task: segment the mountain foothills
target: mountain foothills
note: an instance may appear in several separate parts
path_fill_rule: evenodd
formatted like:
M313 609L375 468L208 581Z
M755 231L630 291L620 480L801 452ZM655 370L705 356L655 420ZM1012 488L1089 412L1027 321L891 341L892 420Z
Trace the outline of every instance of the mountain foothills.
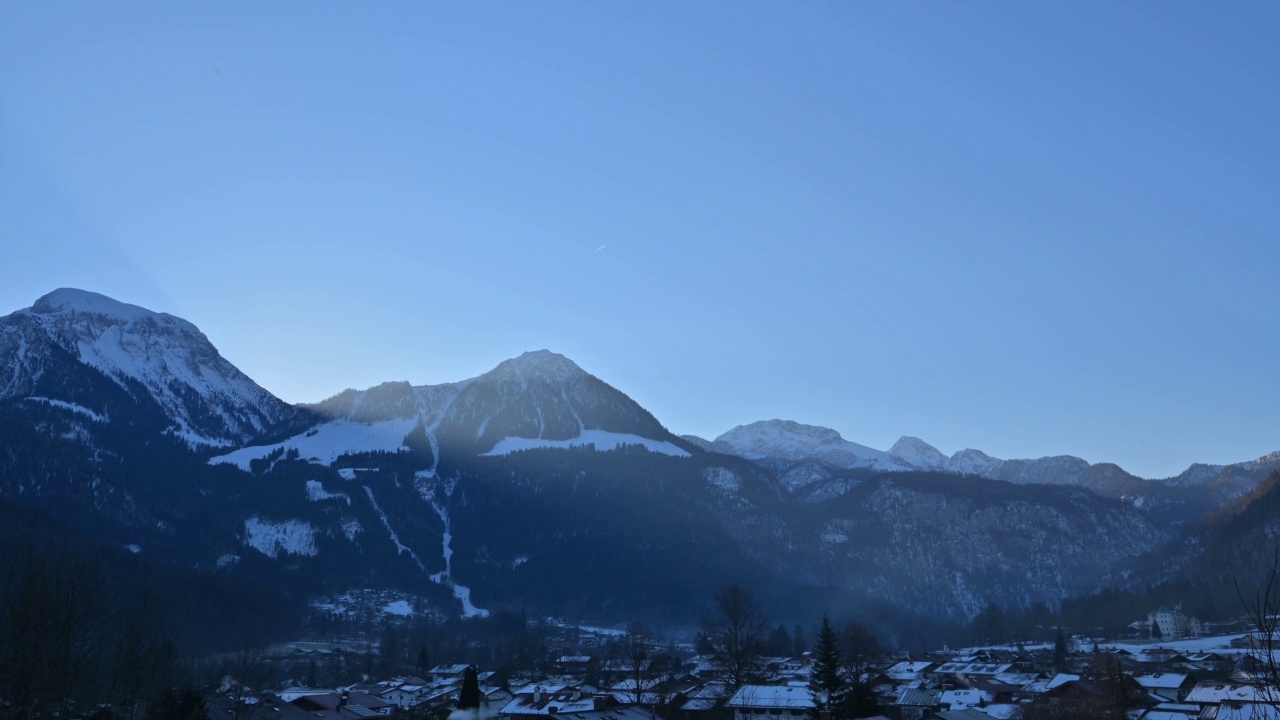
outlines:
M1002 461L972 449L947 457L920 439L905 437L885 452L845 440L834 430L775 420L736 427L713 441L674 435L628 396L548 350L526 353L470 380L430 387L391 382L297 407L277 399L226 361L195 325L78 289L61 289L0 320L0 487L7 502L33 508L117 550L208 577L266 586L300 608L315 597L360 588L396 589L423 597L441 613L474 616L508 608L606 622L636 619L691 626L714 588L730 582L751 586L778 617L808 618L830 609L898 628L969 619L993 604L1013 608L1060 601L1111 586L1166 580L1205 567L1232 541L1276 516L1260 511L1275 493L1265 478L1280 465L1280 454L1231 466L1194 466L1174 479L1150 480L1071 457Z

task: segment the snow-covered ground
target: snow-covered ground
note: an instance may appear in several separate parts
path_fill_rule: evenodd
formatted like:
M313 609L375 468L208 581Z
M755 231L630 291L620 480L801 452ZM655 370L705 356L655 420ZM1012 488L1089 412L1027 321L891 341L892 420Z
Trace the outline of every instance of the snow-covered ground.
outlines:
M325 490L322 483L316 480L308 480L306 483L306 491L308 499L313 502L318 502L331 499L339 499L345 501L347 505L351 505L351 499L346 493L333 493Z
M36 396L26 397L24 401L40 403L63 409L86 416L95 422L106 422L108 418L83 406L65 401L43 397Z
M596 451L613 451L625 446L640 446L651 452L677 457L689 457L691 454L669 442L650 439L633 434L617 433L601 430L587 429L581 431L578 437L566 440L553 440L538 438L504 437L484 456L498 456L520 451L541 448L558 448L563 449L593 445Z
M451 560L453 553L451 546L452 539L451 524L447 509L436 494L438 479L433 471L421 471L415 478L415 483L421 497L429 503L440 517L444 527L442 539L442 550L445 569L430 576L433 582L449 587L462 606L464 617L488 617L488 610L476 607L472 602L470 588L457 583L453 577ZM453 485L447 484L442 489L446 499L452 494Z
M263 458L280 449L287 451L296 449L301 459L323 465L329 466L339 457L346 454L369 452L398 452L405 449L403 440L418 422L414 419L366 423L361 423L344 420L336 420L323 424L304 433L272 445L246 447L210 459L208 464L233 464L248 473L251 461Z
M308 556L315 556L317 552L315 541L315 529L308 523L299 520L271 521L264 520L254 515L245 521L246 544L271 558L277 558L281 553Z

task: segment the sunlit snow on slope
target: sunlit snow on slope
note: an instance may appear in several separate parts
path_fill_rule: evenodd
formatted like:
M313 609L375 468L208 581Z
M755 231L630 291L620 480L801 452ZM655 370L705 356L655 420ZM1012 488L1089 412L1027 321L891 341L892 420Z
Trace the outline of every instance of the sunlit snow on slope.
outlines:
M351 500L349 496L344 493L333 493L326 491L320 481L312 480L308 480L306 483L307 496L310 501L315 502L331 499L338 499L343 500L350 506Z
M441 490L447 499L452 495L455 485L451 482L442 483L433 471L421 471L415 474L415 485L421 497L430 504L437 513L444 526L442 538L442 550L445 567L443 571L429 576L433 582L450 587L455 597L462 605L464 617L489 617L488 610L476 607L471 600L471 591L469 587L458 584L452 575L452 541L451 520L446 507L437 496L437 489Z
M596 451L611 451L627 446L640 446L651 452L677 457L690 457L690 453L669 442L650 439L632 434L616 433L594 429L582 430L578 437L566 440L555 440L536 438L507 437L499 441L485 456L499 456L530 449L551 448L565 449L593 445Z
M76 413L84 415L96 422L105 422L108 418L81 405L60 400L43 397L33 396L25 398L26 401L42 403Z
M267 521L255 516L245 520L246 544L269 557L276 558L282 553L294 555L315 556L317 552L315 541L315 529L308 523L296 520L277 522Z
M404 600L399 600L388 604L383 607L383 612L390 615L403 616L412 616L414 612L410 604Z
M282 448L286 451L297 449L301 459L326 466L330 465L339 457L346 454L370 452L398 452L404 449L403 440L417 423L416 419L367 423L360 423L343 420L331 421L302 434L273 445L247 447L209 459L209 464L233 464L248 472L251 461L263 458Z

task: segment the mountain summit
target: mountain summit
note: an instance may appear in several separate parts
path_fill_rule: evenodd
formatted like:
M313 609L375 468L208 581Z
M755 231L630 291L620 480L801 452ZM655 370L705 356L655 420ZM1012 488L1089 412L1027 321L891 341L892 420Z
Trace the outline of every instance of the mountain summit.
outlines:
M38 299L31 308L0 318L0 371L4 378L0 398L25 398L85 410L104 417L111 396L121 391L135 402L157 406L163 431L197 446L231 446L265 434L298 415L297 410L270 394L225 360L199 329L185 320L82 290L61 288ZM118 392L90 389L97 384L95 377L108 379Z

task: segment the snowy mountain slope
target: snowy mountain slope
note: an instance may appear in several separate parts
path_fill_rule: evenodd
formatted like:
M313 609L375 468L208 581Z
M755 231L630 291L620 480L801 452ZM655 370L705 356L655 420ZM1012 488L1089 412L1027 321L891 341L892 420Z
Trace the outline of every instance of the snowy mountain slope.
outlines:
M932 470L945 469L949 459L933 446L918 438L903 435L888 451L890 455L903 461L910 466L917 469L928 469Z
M562 355L543 350L522 354L471 380L431 386L413 386L405 382L388 382L363 391L347 390L308 408L331 420L277 444L241 448L209 460L212 464L232 463L248 471L248 463L278 451L298 449L302 456L327 465L345 453L396 452L407 449L403 441L409 431L421 426L437 458L442 451L481 455L498 455L538 448L594 447L600 452L630 446L677 457L688 457L690 453L655 418L624 394L586 372Z
M773 459L798 461L809 460L820 460L841 468L870 468L887 471L912 469L911 465L886 453L846 440L836 430L784 420L768 420L738 426L716 438L714 446L724 448L731 453L750 460Z
M59 397L60 387L49 388L42 381L70 370L53 366L71 360L102 374L136 398L139 390L169 419L166 431L196 446L231 446L268 433L297 417L298 411L259 386L223 358L203 334L191 323L173 316L122 303L95 293L63 288L39 298L33 306L0 319L0 399L33 395L38 391L46 399L77 404L74 397Z
M844 439L836 430L778 419L739 426L711 441L692 435L681 436L690 445L712 452L734 455L756 462L777 473L784 487L803 502L818 502L837 496L857 484L837 471L870 469L883 472L930 471L976 476L1019 484L1076 486L1090 489L1106 497L1124 500L1153 511L1160 521L1181 524L1195 519L1210 509L1247 493L1280 466L1280 451L1246 462L1229 465L1194 465L1178 476L1164 480L1142 479L1109 462L1092 464L1080 458L1067 455L1027 459L1001 459L972 448L959 451L949 457L918 437L902 436L886 453ZM814 463L830 466L826 471Z
M1088 584L1094 573L1163 542L1170 524L1151 510L1176 501L1185 517L1208 501L1186 499L1196 493L1227 491L1279 459L1267 458L1199 473L1183 488L1134 478L1117 467L1067 457L1007 462L970 449L948 458L921 440L903 437L889 454L844 440L836 431L777 421L736 428L715 442L673 437L644 407L562 356L545 351L527 353L465 382L421 387L396 382L338 394L258 433L250 412L255 385L224 361L190 323L82 293L62 291L0 322L0 492L149 556L288 587L296 595L370 580L419 592L457 613L525 606L554 613L607 610L617 619L659 608L669 617L690 620L690 598L705 597L719 584L750 578L781 607L795 608L807 598L863 598L940 616L962 617L991 600L1008 607L1039 598L1052 603ZM157 433L185 428L231 446L213 460L178 442L155 442ZM1037 478L1094 489L1111 500L1077 487L1030 486ZM998 474L1020 484L957 474L956 470ZM215 434L242 420L245 434Z

